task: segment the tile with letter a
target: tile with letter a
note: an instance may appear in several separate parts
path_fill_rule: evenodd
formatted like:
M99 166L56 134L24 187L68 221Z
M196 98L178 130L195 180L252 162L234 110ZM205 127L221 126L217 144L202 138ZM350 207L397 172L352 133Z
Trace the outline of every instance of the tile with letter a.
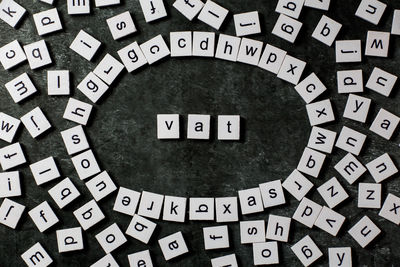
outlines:
M159 240L158 241L160 247L164 257L166 261L175 258L184 254L188 253L189 251L186 244L182 234L181 232L177 232L177 233L167 236Z
M398 126L400 121L400 117L397 116L392 113L381 108L378 113L371 126L370 127L370 131L371 131L379 135L388 140L390 140L397 127Z

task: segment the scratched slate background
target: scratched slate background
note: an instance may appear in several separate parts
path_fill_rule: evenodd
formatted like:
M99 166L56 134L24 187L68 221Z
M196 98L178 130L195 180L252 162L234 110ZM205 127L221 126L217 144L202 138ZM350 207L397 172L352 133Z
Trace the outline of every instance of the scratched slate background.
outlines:
M310 128L304 104L291 85L278 79L272 74L252 66L213 59L192 57L168 59L133 74L124 73L113 87L95 107L86 132L102 169L109 171L116 184L133 189L180 196L235 196L237 190L250 188L267 181L286 178L296 166L308 139ZM39 139L33 139L22 126L15 140L21 142L30 164L51 155L55 157L63 177L70 177L83 195L64 210L59 210L47 192L58 180L37 187L27 164L16 169L21 171L23 196L13 199L27 206L26 212L47 199L60 219L60 223L41 234L25 212L16 231L0 225L0 266L23 266L20 255L39 240L54 260L54 266L88 266L102 257L104 253L94 236L115 220L124 232L130 221L129 217L112 211L116 192L99 203L107 218L84 234L85 250L58 255L55 230L79 226L72 212L92 198L84 183L80 181L66 152L59 132L75 124L61 119L68 97L47 97L46 69L70 69L72 76L72 94L75 98L90 102L75 87L97 64L107 52L117 57L116 51L134 41L141 43L160 33L168 41L170 31L214 31L210 27L197 20L189 22L172 7L173 0L166 1L168 17L149 24L145 23L138 1L123 0L121 5L97 9L92 1L91 15L69 16L65 1L56 0L55 4L60 13L64 30L44 37L50 49L54 64L44 69L32 71L26 63L10 71L0 70L0 110L12 116L19 117L39 105L55 127ZM250 37L284 48L289 54L309 62L303 76L315 72L329 89L320 99L328 96L334 103L337 122L325 127L338 131L345 125L367 134L368 138L360 159L364 164L388 151L398 166L400 160L398 131L390 142L369 132L368 127L380 107L400 115L399 83L389 99L367 90L363 95L374 99L366 125L341 118L347 97L337 94L335 71L362 68L365 83L373 67L377 66L399 76L400 40L396 35L391 37L389 59L364 57L361 64L335 64L334 47L329 48L311 37L312 32L323 13L344 25L337 39L360 39L365 44L367 30L390 31L393 9L400 8L400 2L386 1L388 7L379 25L375 26L354 16L359 1L340 0L332 1L329 13L309 8L303 9L300 19L304 24L297 41L293 45L270 34L278 15L274 12L277 1L254 0L250 1L220 0L220 4L231 11L219 32L235 35L232 14L256 10L261 13L262 34ZM350 186L332 168L345 154L337 148L328 157L320 177L311 181L317 186L336 175L352 197L336 209L348 219L336 239L318 229L309 229L296 222L292 223L290 243L279 244L281 265L301 266L289 247L308 233L325 254L316 266L326 266L328 262L327 248L337 246L352 246L354 266L396 266L400 260L400 228L377 215L377 210L357 209L357 185ZM149 244L145 245L129 237L127 244L112 253L122 267L128 265L127 254L150 248L155 266L210 266L210 259L235 252L241 266L252 266L252 246L240 244L238 223L229 223L231 249L206 252L203 248L202 227L216 224L189 221L184 224L157 221L158 227ZM189 113L212 114L211 140L207 141L180 140L176 141L160 141L156 139L156 117L158 113L182 113L183 129ZM51 7L37 0L20 2L28 11L17 30L0 21L0 47L16 39L23 45L42 39L37 34L31 15ZM244 131L243 142L220 142L215 139L217 114L241 114ZM362 250L346 231L364 215L368 215L382 230L382 235L367 248ZM3 84L26 71L30 76L40 93L19 104L14 104ZM181 230L191 253L166 263L157 244L157 239ZM67 48L81 28L104 43L93 62L89 62ZM112 39L105 20L126 10L130 10L139 32L118 42ZM255 215L242 216L240 220L267 219L269 214L292 216L299 202L286 193L287 204ZM388 192L400 195L399 174L383 183L383 199ZM314 187L308 196L320 204L324 203ZM358 181L374 182L368 173ZM7 146L6 142L0 142L0 147Z

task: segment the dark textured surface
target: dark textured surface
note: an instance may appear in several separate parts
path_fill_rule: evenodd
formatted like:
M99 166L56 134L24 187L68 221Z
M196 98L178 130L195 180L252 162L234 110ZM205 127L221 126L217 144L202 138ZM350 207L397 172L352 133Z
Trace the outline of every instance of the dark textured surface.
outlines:
M304 103L290 84L280 80L270 73L248 65L218 60L192 57L168 59L133 74L124 73L106 96L96 105L86 132L102 169L107 170L119 186L176 196L235 196L237 190L250 188L267 181L286 178L296 166L308 139L310 129ZM23 266L20 255L39 240L58 266L87 266L102 257L104 253L94 237L99 232L115 220L124 232L130 221L130 217L111 211L116 193L99 203L107 219L84 233L85 251L59 254L57 250L55 230L78 226L72 212L92 198L83 182L79 180L65 149L59 132L75 124L61 119L68 97L47 97L46 69L69 69L72 73L72 93L74 97L89 102L75 87L88 72L92 70L107 52L118 58L116 51L135 40L141 43L158 34L169 40L169 31L193 30L214 31L198 20L189 22L172 7L173 0L166 1L169 17L150 24L145 23L138 1L124 0L122 5L99 9L93 7L91 16L71 16L67 14L65 1L56 0L56 5L61 15L64 31L44 37L50 49L54 64L44 70L32 71L26 63L8 72L0 69L0 110L15 117L19 117L39 105L55 127L38 140L33 139L22 126L15 140L21 142L30 164L51 155L55 157L63 176L70 177L83 195L64 210L59 210L47 192L59 180L37 187L27 164L17 169L22 172L23 196L13 199L27 206L27 211L47 199L61 221L42 235L25 213L16 231L0 225L0 266ZM217 1L231 11L220 32L235 35L232 14L256 10L262 14L263 33L252 38L267 42L287 50L292 55L308 62L304 75L315 72L329 90L320 98L329 97L334 103L337 122L326 127L338 131L345 125L367 134L368 138L360 158L364 164L388 151L398 166L400 155L398 131L390 142L367 131L380 106L396 114L400 114L398 83L389 99L367 90L364 95L374 100L366 125L341 118L347 97L336 93L336 70L362 68L365 82L375 65L398 76L400 57L399 37L391 36L389 59L364 57L362 64L335 64L334 47L329 48L311 37L312 32L323 13L344 25L337 39L361 39L364 46L367 30L390 30L393 8L400 8L400 3L391 0L379 25L375 26L354 16L359 1L333 0L329 13L304 7L300 19L304 24L299 37L294 45L270 34L278 15L274 12L277 1L263 0L238 1ZM336 239L318 229L309 229L296 222L292 223L290 243L279 244L281 265L301 266L289 247L305 235L309 234L325 254L316 265L328 265L327 248L335 246L352 246L354 266L397 266L400 259L400 228L377 215L377 210L357 209L357 185L349 186L332 167L346 154L336 148L328 157L320 177L311 181L317 186L336 175L351 197L336 209L348 219ZM188 221L184 224L157 221L158 229L147 246L129 237L127 244L112 253L122 266L128 266L127 254L150 248L155 266L210 266L210 258L235 252L241 266L252 266L252 246L240 244L238 223L229 224L231 249L219 251L204 251L202 227L215 224ZM196 141L183 139L178 141L160 141L156 139L156 113L181 113L184 128L188 113L212 114L211 141ZM42 39L37 35L31 14L51 7L38 1L19 1L29 12L16 31L0 20L0 47L17 38L23 45ZM217 114L239 114L243 117L244 142L220 142L215 139ZM346 231L364 215L368 215L382 230L380 237L367 248L362 250ZM19 105L14 103L3 85L26 70L40 92ZM104 19L127 10L131 12L139 32L120 41L113 41ZM189 247L190 253L170 262L165 262L156 240L177 231L182 231ZM67 48L81 28L104 43L92 64ZM263 213L241 217L242 220L265 219L271 214L291 216L299 203L286 193L287 205L269 209ZM400 195L399 174L383 183L383 199L388 192ZM320 204L324 203L314 187L308 196ZM374 182L368 173L358 181ZM8 144L0 141L1 148Z

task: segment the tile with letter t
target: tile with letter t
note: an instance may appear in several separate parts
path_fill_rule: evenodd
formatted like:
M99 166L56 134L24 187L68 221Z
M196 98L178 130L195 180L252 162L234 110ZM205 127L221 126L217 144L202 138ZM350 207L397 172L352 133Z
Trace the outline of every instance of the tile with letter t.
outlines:
M76 187L68 177L67 177L52 188L48 191L48 192L60 209L64 208L67 205L80 196L80 193Z
M253 221L241 221L240 224L240 234L241 244L248 244L261 242L265 242L266 237L265 232L265 221L263 220L257 220Z
M181 222L181 223L185 222L186 212L186 207L187 199L183 197L169 196L165 196L164 202L163 215L163 220L166 221Z
M80 30L80 31L75 38L71 44L69 48L90 62L96 53L101 45L101 42L89 34L82 30Z
M235 254L229 254L231 255L227 255L211 259L211 266L214 267L223 267L227 266L232 267L238 267L237 259Z
M358 190L358 203L357 207L360 208L374 208L378 209L381 208L381 201L382 185L378 183L359 183Z
M73 212L74 215L80 224L84 231L85 230L86 230L93 226L105 218L105 217L103 213L97 204L95 200L91 200Z
M210 137L210 115L201 115L189 114L188 117L188 123L187 121L188 127L187 138L190 139L209 139Z
M368 31L367 36L365 54L366 56L387 57L388 57L389 46L390 38L390 32L389 32Z
M365 247L371 242L379 235L381 231L374 223L369 217L365 216L359 220L348 232L359 245L363 248Z
M240 115L219 115L218 118L218 140L236 140L236 141L240 140Z
M107 171L104 171L99 174L91 179L85 184L96 201L99 201L107 196L116 190L117 188Z
M312 37L325 44L330 47L335 40L342 26L343 25L330 18L324 15L322 15L322 16L312 35Z
M7 198L5 198L2 203L0 207L0 223L13 229L15 229L25 209L25 206L18 203Z
M25 13L26 9L13 0L3 0L0 4L0 10L3 12L0 12L0 19L7 23L8 24L12 27L16 28L17 25Z
M120 14L107 19L106 21L110 31L114 40L117 40L123 37L125 37L135 32L136 32L136 28L134 24L133 20L129 11L127 11Z
M299 83L301 76L305 68L306 64L307 63L303 61L294 57L287 55L286 55L281 66L277 75L277 77L295 85Z
M147 23L160 19L167 16L167 12L164 5L163 0L150 0L152 1L144 0L139 0L140 5L142 9L145 19Z
M179 117L180 118L179 114L158 114L157 117L157 135L158 139L179 139L180 137L180 127L179 123L180 121Z
M311 102L323 93L327 89L325 86L316 75L315 73L312 73L295 86L295 89L305 102L308 104Z
M5 84L5 86L10 95L15 103L18 103L23 100L35 93L38 91L32 82L27 73L24 73L10 81Z
M205 227L203 229L203 233L205 250L220 249L225 248L229 248L229 240L228 227L225 225L221 226Z
M61 30L63 29L61 22L57 9L58 8L54 8L33 14L33 17L34 21L37 31L40 36L44 35Z
M116 249L124 244L127 240L125 236L116 223L114 223L103 230L95 236L97 240L103 249L107 254L110 253Z
M124 47L117 52L120 58L126 69L129 73L143 66L148 63L147 62L146 58L144 55L137 42L134 42Z
M55 161L53 157L49 157L47 158L39 161L30 165L30 169L32 173L37 185L39 185L43 184L60 177L60 174L57 166Z
M190 198L189 201L189 220L195 220L210 221L214 220L214 213L215 207L214 198Z
M0 198L12 197L17 196L21 196L21 188L19 171L13 171L11 172L4 172L0 173Z
M145 191L143 191L142 194L140 202L138 211L138 215L140 215L149 218L155 219L159 219L160 217L164 199L164 195L159 194Z
M304 266L309 266L323 255L321 251L309 235L308 235L304 237L291 247L291 249Z
M400 198L390 193L387 196L386 200L385 200L381 210L380 209L379 216L380 216L398 225L400 224Z
M336 56L336 63L357 62L361 62L362 58L361 44L361 40L339 40L335 42Z
M144 244L148 244L149 241L154 232L155 229L157 225L153 222L139 215L135 214L132 219L126 231L126 234L144 243Z
M260 190L259 187L255 188L247 189L243 190L239 190L238 192L240 204L242 214L245 215L249 214L258 213L264 211L263 203Z
M83 128L82 125L78 125L60 132L66 148L68 155L72 155L83 151L89 148L89 144L87 139Z
M59 220L58 218L46 200L40 204L28 212L29 215L36 226L40 232L43 232L57 223Z
M103 266L112 267L119 267L118 263L116 261L112 255L110 254L106 254L106 255L91 265L89 266L92 267L105 267Z
M375 0L362 0L356 11L355 15L360 18L361 18L375 25L377 25L379 22L385 10L387 5L385 3Z
M306 147L298 164L297 169L298 170L303 173L307 174L317 179L321 170L326 157L326 155L322 153Z
M176 9L189 20L192 21L195 17L200 12L204 5L204 3L200 0L177 0L173 3L173 7Z
M313 126L311 131L307 147L326 153L331 153L336 139L336 132L326 129L315 126Z
M254 265L258 266L259 265L264 265L279 264L279 262L278 243L275 241L269 241L271 242L253 243L253 253Z
M400 117L397 116L392 113L385 110L381 108L378 113L371 126L370 127L370 131L371 131L379 135L388 140L390 140L398 125L400 121Z
M266 233L266 238L270 240L274 240L282 242L288 242L288 239L290 231L291 218L282 216L274 215L270 214L268 220L267 228Z
M20 143L15 143L4 147L0 149L0 163L3 170L5 171L23 164L26 163L26 159L21 146Z
M322 209L322 206L315 202L304 197L300 203L299 204L295 212L292 217L295 220L303 224L309 228L312 228L318 216Z
M338 71L337 74L337 79L338 93L360 93L364 91L363 80L362 70L360 69L358 70L352 70Z
M69 95L70 93L70 79L69 70L50 70L52 71L47 71L47 79L48 95Z
M274 46L267 44L263 52L258 65L261 68L277 75L285 58L287 53L286 51Z
M20 120L13 117L2 112L0 112L0 139L10 143L13 141L20 124Z
M284 14L295 19L298 19L299 17L304 4L304 0L279 0L276 7L275 12L282 14Z
M260 24L258 11L251 11L253 12L249 12L237 14L233 15L236 34L236 36L244 36L261 33L261 29Z
M199 20L203 22L217 30L219 30L229 11L223 7L214 2L210 0L207 0L200 13L198 17Z
M138 266L149 267L153 267L153 263L150 255L150 251L149 250L145 250L143 251L142 251L134 253L128 255L128 259L130 266Z
M336 142L335 146L343 150L358 156L360 153L362 149L365 142L367 136L346 126L343 126L343 127Z
M82 228L80 227L77 227L73 228L57 230L56 232L58 248L59 253L72 251L81 250L84 248L82 233Z
M259 185L259 190L261 191L261 195L264 208L266 208L278 206L283 204L287 202L286 201L282 187L282 185L281 180L275 180L267 182L260 184Z
M393 162L388 153L386 153L382 155L366 164L366 166L369 172L372 176L376 183L379 183L383 181L392 176L398 172L398 170L396 166Z
M302 199L311 189L314 186L312 182L307 179L303 174L296 169L285 179L285 180L282 185L283 187L287 191L294 197L299 201L303 200Z
M183 31L179 32L170 32L170 43L171 57L175 57L192 56L192 32L190 31Z
M28 267L45 267L50 265L53 261L52 259L46 251L38 241L37 243L30 248L21 255L22 258L25 262Z
M46 116L40 108L41 107L37 107L32 110L21 117L20 119L32 137L35 138L47 131L52 127Z
M164 257L166 261L175 258L184 254L188 253L188 249L182 234L182 232L177 232L177 233L167 236L159 240L158 241L160 247Z
M294 19L283 14L280 14L272 31L272 35L273 34L291 43L294 43L298 35L303 24L303 23Z
M321 101L312 103L306 105L306 108L309 120L311 126L314 126L334 121L335 119L332 106L330 99L326 99Z
M352 267L352 262L351 247L336 247L332 248L328 248L329 260L329 267L338 267L342 266L342 267L346 266L347 267Z
M23 48L27 57L30 67L32 70L51 64L52 62L45 40L41 40L24 46Z
M94 175L95 175L101 171L96 159L92 151L90 149L77 155L71 158L73 164L78 175L81 180L84 180Z
M352 184L365 173L367 169L366 169L358 159L350 153L349 153L339 161L334 167L337 172L350 184Z
M90 1L86 0L79 0L81 1L73 0L67 0L67 11L69 15L75 15L86 14L90 14Z
M317 190L321 196L330 208L332 209L349 197L349 196L343 187L339 182L335 176L317 188Z
M342 215L329 208L324 206L322 209L315 222L315 226L316 226L322 230L332 235L332 236L336 236L341 228L346 218Z
M4 68L5 69L7 70L14 67L27 60L25 53L18 41L19 40L15 40L1 47L0 48L0 62Z
M73 98L69 98L68 102L63 115L63 118L77 123L79 124L86 125L89 119L93 106L89 104L82 101L77 100Z
M136 212L139 202L141 195L141 193L127 188L121 187L120 187L118 191L118 194L114 203L113 210L127 215L133 216Z
M347 102L345 108L343 116L345 118L352 119L352 120L360 122L365 123L367 118L371 103L371 99L353 94L349 94Z
M170 55L170 51L162 36L163 35L158 35L140 45L140 48L145 56L147 61L150 65L156 62L169 55Z
M216 221L216 222L220 223L225 222L235 222L239 220L238 217L238 204L237 197L223 197L219 198L215 198Z
M390 94L396 82L398 77L377 67L375 67L372 72L367 82L366 87L374 91L387 97L389 97Z

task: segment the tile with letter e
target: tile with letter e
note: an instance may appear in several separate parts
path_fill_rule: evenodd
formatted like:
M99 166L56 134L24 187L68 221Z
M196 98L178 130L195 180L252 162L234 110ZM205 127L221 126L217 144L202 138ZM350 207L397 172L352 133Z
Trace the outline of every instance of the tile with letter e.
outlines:
M149 250L146 250L142 251L134 253L128 255L128 259L130 266L140 266L142 265L144 267L153 267L153 263L150 255L150 251Z
M121 187L120 187L118 191L118 194L114 203L113 210L127 215L133 216L136 212L139 202L141 195L141 193L127 188Z

